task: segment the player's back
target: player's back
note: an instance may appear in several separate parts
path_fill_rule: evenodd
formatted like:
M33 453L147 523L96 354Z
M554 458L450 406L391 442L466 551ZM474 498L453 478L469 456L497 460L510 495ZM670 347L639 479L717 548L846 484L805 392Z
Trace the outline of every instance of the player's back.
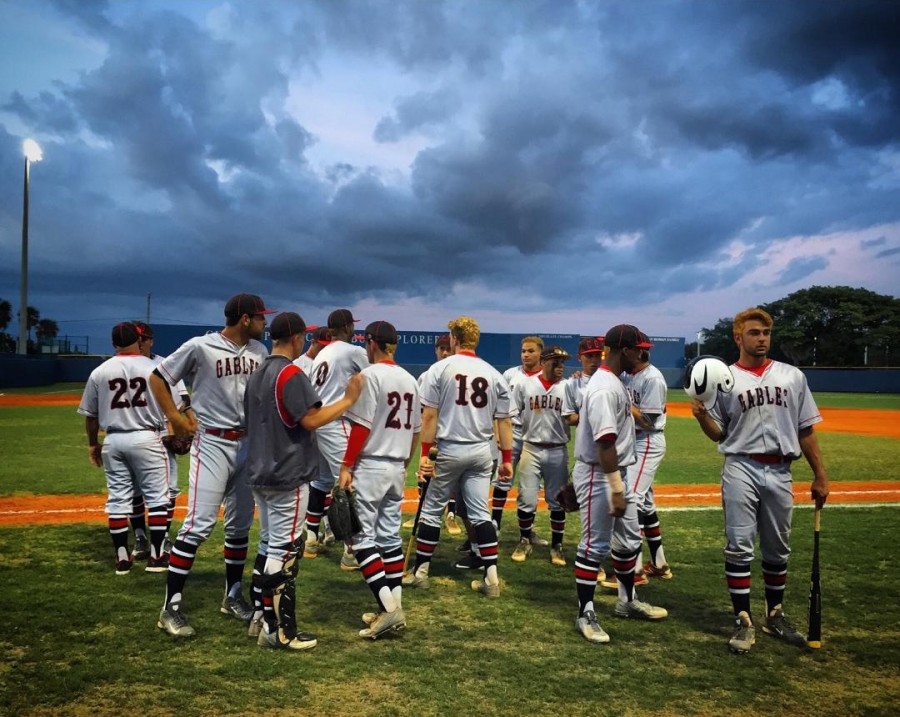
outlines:
M78 413L96 416L101 426L108 431L131 431L147 429L159 429L165 426L165 419L149 388L148 379L155 366L151 359L137 354L123 354L112 357L99 366L91 373Z
M314 360L309 377L324 405L332 403L340 399L344 394L350 377L369 365L366 351L361 347L353 345L345 341L336 340L322 348Z
M470 353L458 353L433 365L423 381L422 405L438 409L437 439L464 442L478 442L493 439L493 418L506 418L517 412L511 410L508 385L500 373L484 360Z
M421 410L417 380L404 369L392 362L380 362L362 369L365 379L363 391L358 401L345 414L347 418L370 429L370 433L360 455L406 460L409 456L414 434L419 432L421 427Z

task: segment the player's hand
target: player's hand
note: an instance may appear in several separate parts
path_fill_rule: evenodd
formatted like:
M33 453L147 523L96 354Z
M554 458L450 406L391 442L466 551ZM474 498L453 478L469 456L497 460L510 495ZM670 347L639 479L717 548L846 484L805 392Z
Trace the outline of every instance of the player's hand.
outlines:
M361 373L357 373L350 378L346 387L344 397L351 400L351 402L355 403L363 390L365 378Z
M498 468L498 481L505 483L510 483L513 476L513 468L511 462L502 462Z
M353 476L348 466L342 465L339 474L339 487L348 490L353 490Z
M811 496L815 503L817 508L822 508L826 502L830 491L829 481L826 475L822 474L814 478L814 479L811 485Z
M624 492L618 492L616 493L610 493L610 509L609 514L615 517L621 517L625 514L626 506Z
M178 413L169 418L173 435L180 437L188 437L192 436L196 433L198 426L196 420L189 415Z
M426 456L420 457L417 475L418 482L421 484L434 475L434 463Z
M708 412L704 405L700 400L696 399L692 399L691 404L691 409L692 413L695 418L700 419L708 415Z
M644 414L639 412L637 416L635 416L635 422L639 428L648 431L654 429L654 423L649 419Z
M102 445L98 444L96 445L88 447L88 456L90 464L96 467L102 467L101 453L102 449Z

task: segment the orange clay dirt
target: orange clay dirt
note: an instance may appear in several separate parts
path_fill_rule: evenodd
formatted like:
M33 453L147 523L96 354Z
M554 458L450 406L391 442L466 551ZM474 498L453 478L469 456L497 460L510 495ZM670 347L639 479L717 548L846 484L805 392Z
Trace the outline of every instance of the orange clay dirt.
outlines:
M105 522L105 494L83 495L49 495L0 498L0 526L89 522ZM823 408L821 412L824 420L816 429L822 432L837 432L900 438L900 423L897 410L835 409ZM832 481L829 503L867 503L900 502L900 481L836 482ZM655 485L655 496L660 507L716 506L721 502L718 484L700 485ZM45 395L32 394L0 395L0 406L77 406L80 398L70 393ZM690 406L686 403L670 403L668 412L671 416L690 417ZM811 501L806 483L795 485L795 497L798 504L807 504ZM403 510L414 511L417 503L417 492L415 488L406 490ZM183 493L178 500L177 514L183 514L186 497ZM507 504L514 506L514 489Z

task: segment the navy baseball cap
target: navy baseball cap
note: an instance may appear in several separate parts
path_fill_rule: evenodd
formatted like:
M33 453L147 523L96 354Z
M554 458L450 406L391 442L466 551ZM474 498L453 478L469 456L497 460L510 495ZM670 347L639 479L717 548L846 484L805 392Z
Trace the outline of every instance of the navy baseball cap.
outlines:
M153 328L148 324L140 321L132 322L136 328L140 339L150 339L154 338Z
M112 342L115 348L122 348L130 346L139 341L139 334L136 326L130 322L123 322L114 326L112 330Z
M262 314L264 315L277 313L277 310L271 310L266 308L261 296L246 293L242 293L234 296L229 299L225 306L224 314L228 318L233 319L237 319L246 314L252 316Z
M360 320L353 317L353 315L351 311L347 309L336 309L328 316L328 328L337 329L352 325Z
M590 337L588 338L582 338L579 343L578 354L581 355L595 353L602 353L604 349L604 337Z
M305 323L300 315L294 312L282 312L275 317L271 323L269 330L270 335L273 340L280 340L292 337L297 334L305 334L306 330Z
M307 327L308 329L315 328L312 339L321 345L327 345L331 343L333 339L331 329L322 325L321 327Z
M445 334L440 336L437 340L435 345L439 347L443 347L449 349L450 347L450 338L449 334Z

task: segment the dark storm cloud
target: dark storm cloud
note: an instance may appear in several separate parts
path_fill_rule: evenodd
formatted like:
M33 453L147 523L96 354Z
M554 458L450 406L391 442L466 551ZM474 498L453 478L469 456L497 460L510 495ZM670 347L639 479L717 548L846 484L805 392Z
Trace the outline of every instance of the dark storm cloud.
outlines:
M441 90L436 92L420 93L397 99L393 115L381 119L375 127L374 138L380 142L394 142L411 132L442 122L457 111L461 104L460 99L455 91Z
M880 259L900 255L900 247L896 248L888 249L878 252L875 256Z

